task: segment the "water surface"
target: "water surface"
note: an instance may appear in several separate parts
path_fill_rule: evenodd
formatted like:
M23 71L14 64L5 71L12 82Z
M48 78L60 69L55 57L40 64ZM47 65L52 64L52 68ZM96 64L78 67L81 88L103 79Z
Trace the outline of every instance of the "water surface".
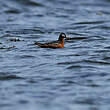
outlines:
M0 3L1 10L0 8L0 110L68 110L109 110L110 108L110 42L110 0L76 0L72 1L64 0L2 0ZM61 49L46 49L40 48L34 45L34 41L45 42L53 41L57 39L60 32L64 32L72 38L65 41L65 48Z

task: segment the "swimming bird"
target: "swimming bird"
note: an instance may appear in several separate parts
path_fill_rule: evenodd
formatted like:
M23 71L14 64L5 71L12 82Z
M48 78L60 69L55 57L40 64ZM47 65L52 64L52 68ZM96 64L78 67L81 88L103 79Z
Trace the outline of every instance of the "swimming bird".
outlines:
M35 42L35 45L37 45L42 48L54 48L52 49L59 48L64 48L64 38L68 38L67 37L65 33L60 33L58 40L58 43L41 43Z

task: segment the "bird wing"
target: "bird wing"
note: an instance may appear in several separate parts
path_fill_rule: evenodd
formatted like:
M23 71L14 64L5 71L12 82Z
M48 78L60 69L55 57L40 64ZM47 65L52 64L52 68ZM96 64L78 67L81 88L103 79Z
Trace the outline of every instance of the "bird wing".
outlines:
M35 42L35 45L37 45L41 47L42 48L63 48L61 44L57 44L49 43L42 44L42 43Z

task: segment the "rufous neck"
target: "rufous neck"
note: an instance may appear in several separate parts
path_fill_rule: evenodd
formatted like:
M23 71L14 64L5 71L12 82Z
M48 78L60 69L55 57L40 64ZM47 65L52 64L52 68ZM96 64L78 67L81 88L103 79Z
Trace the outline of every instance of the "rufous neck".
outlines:
M60 40L60 42L64 47L64 38Z

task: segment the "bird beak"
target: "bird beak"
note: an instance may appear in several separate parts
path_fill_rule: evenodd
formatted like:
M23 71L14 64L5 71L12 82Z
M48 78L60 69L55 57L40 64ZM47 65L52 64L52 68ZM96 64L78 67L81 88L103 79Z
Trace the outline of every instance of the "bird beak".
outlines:
M71 38L67 36L66 35L66 40L69 40Z

